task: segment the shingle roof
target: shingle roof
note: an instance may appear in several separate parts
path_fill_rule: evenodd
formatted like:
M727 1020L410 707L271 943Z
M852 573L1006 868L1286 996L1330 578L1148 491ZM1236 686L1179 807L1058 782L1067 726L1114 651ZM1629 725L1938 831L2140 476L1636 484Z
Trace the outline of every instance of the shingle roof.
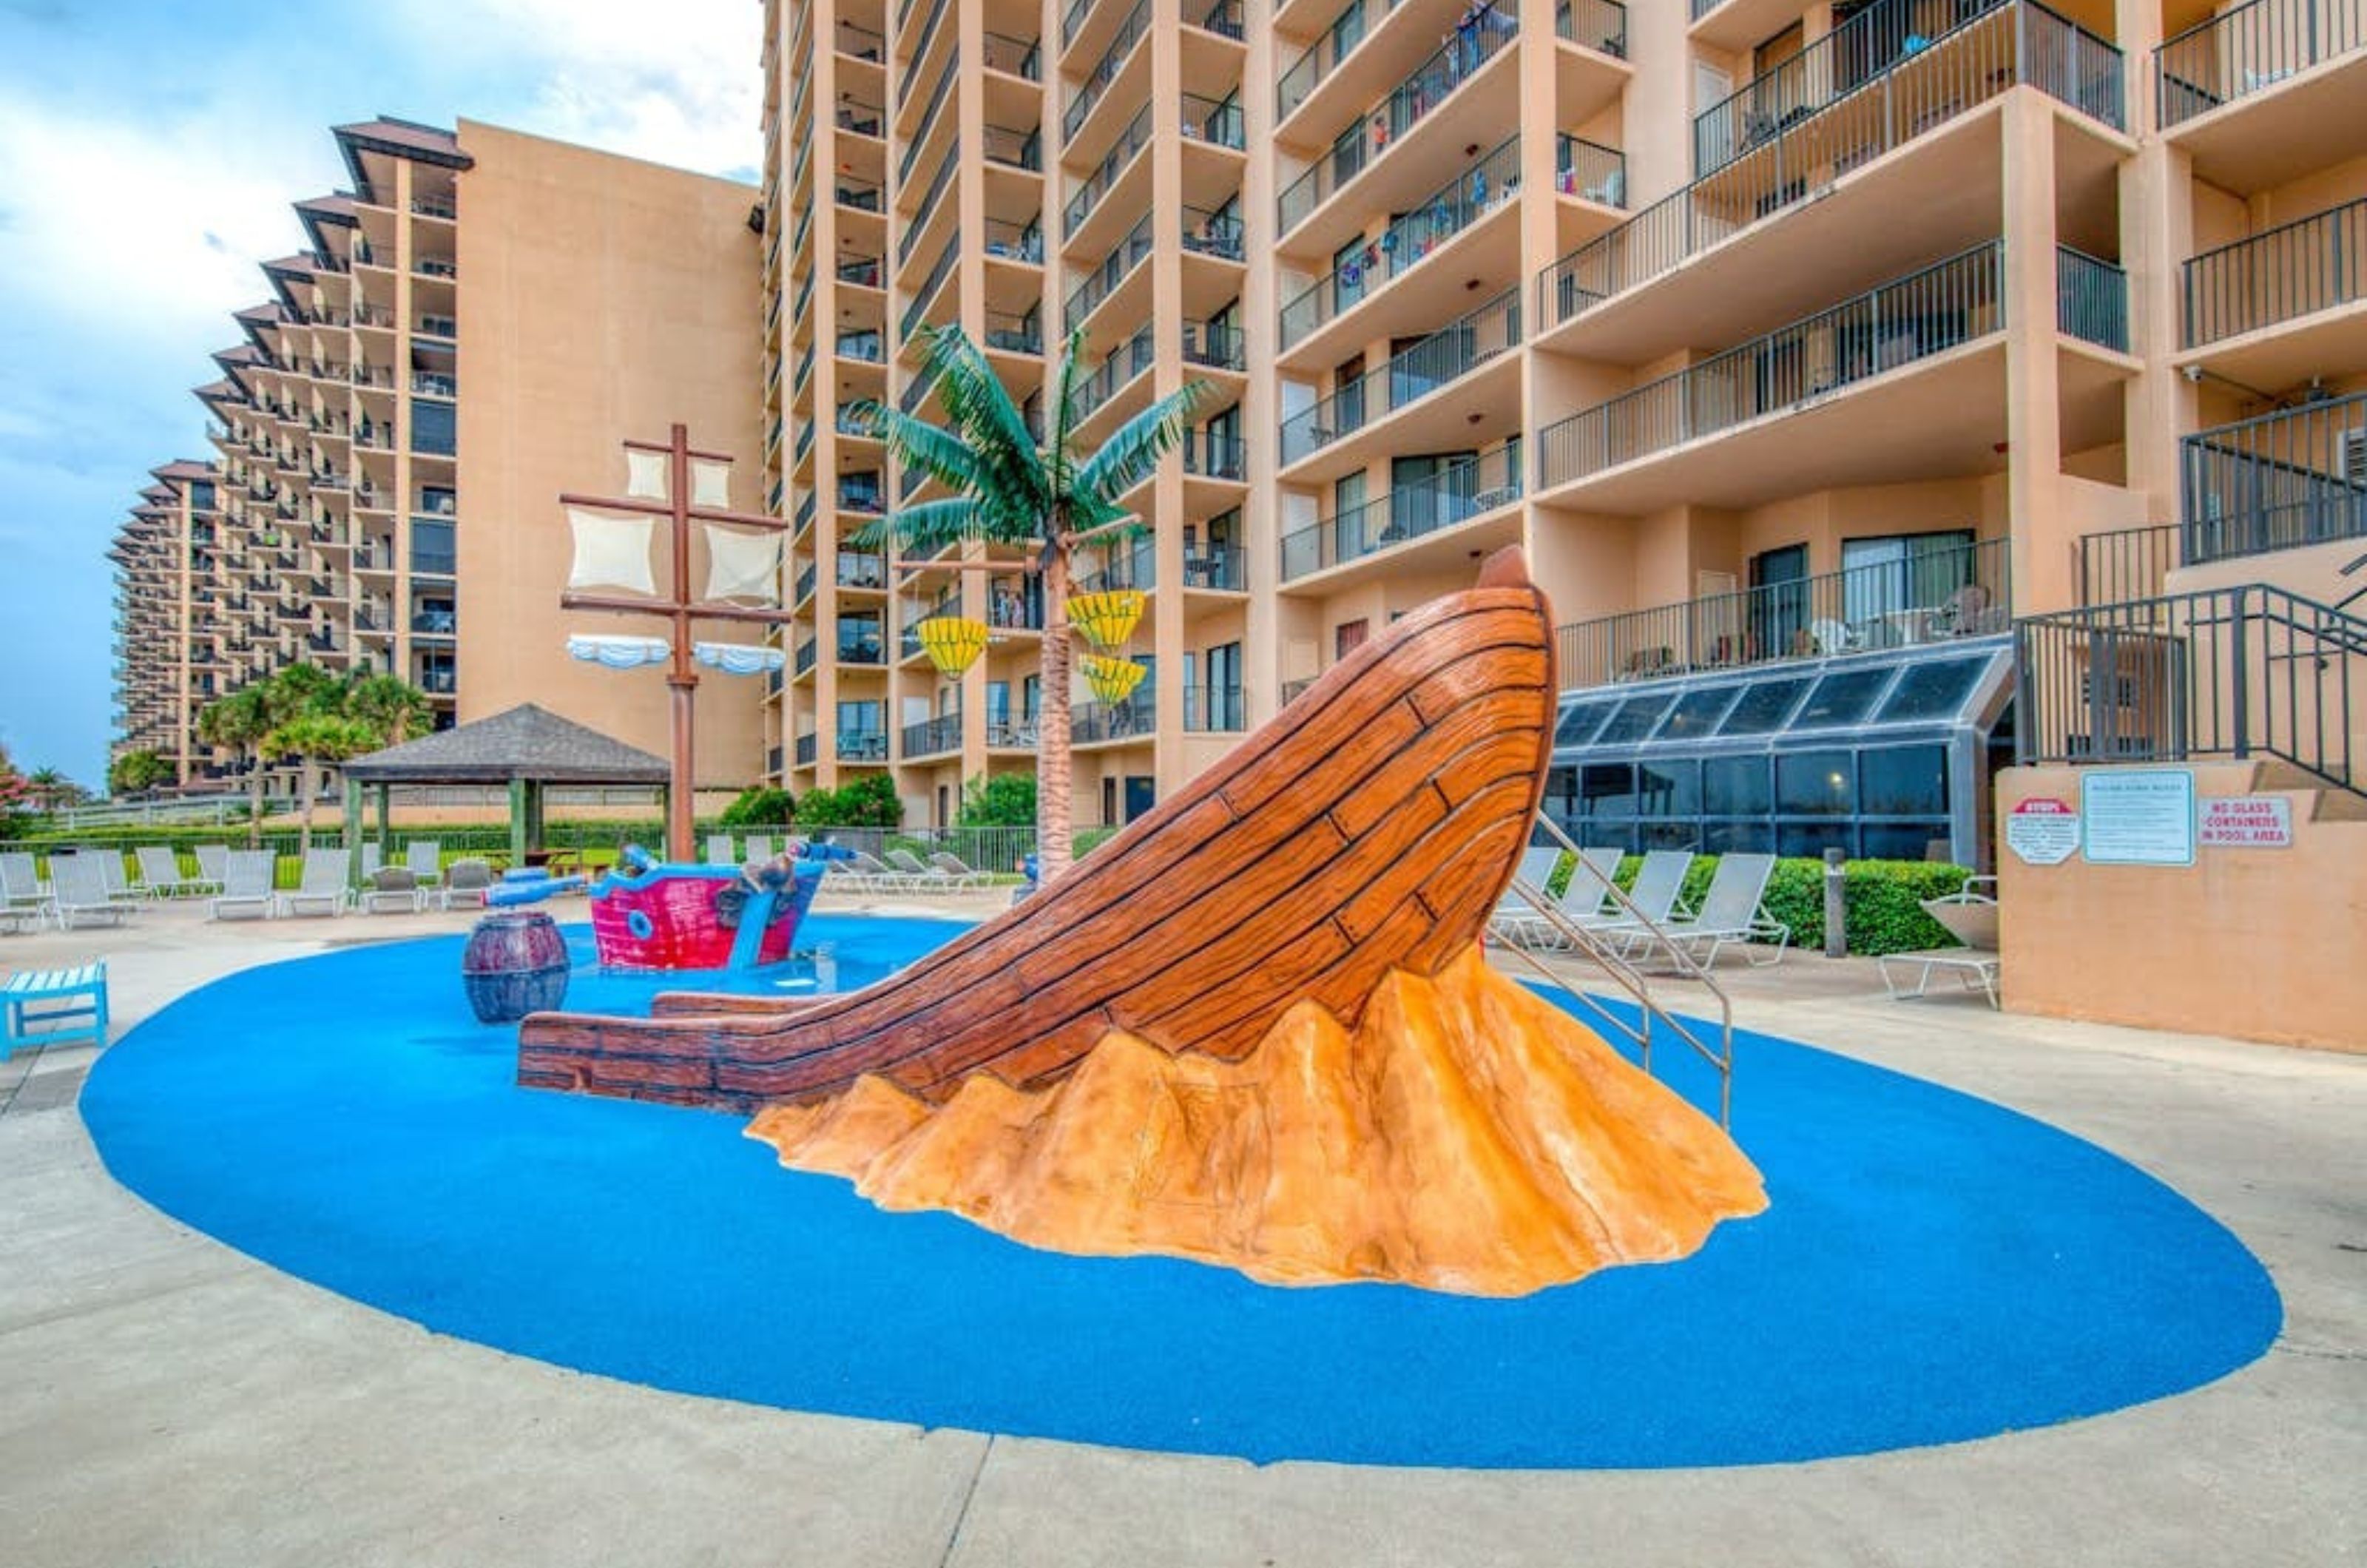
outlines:
M493 716L351 760L342 766L345 776L365 783L481 783L524 779L546 782L635 784L667 783L671 770L666 761L528 703Z

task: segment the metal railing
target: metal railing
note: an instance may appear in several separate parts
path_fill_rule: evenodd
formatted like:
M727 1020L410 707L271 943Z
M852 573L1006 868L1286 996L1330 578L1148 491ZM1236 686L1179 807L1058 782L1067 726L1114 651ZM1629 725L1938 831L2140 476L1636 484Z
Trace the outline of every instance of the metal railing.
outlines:
M856 729L842 729L833 736L833 754L839 761L885 763L889 758L889 738L884 730ZM841 836L836 829L832 837Z
M1021 314L990 309L984 311L984 346L991 350L1039 355L1043 351L1043 338L1037 312L1033 310Z
M939 256L900 319L898 335L900 342L910 342L941 288L951 275L957 260L959 236L957 232L948 238Z
M2191 348L2367 298L2367 198L2361 198L2278 226L2191 258L2182 266L2183 345Z
M1279 324L1282 345L1285 350L1361 301L1367 294L1409 270L1516 192L1519 179L1518 137L1501 143L1393 222L1362 257L1342 262L1281 308Z
M1186 365L1238 372L1246 371L1246 334L1241 329L1231 325L1189 320L1182 322L1182 357Z
M1557 136L1556 190L1561 194L1577 196L1603 206L1624 209L1626 204L1626 175L1624 152L1562 132Z
M1040 130L1012 128L988 123L982 127L982 151L987 160L999 165L1028 172L1040 172L1042 168L1042 141Z
M1282 581L1287 581L1359 558L1495 511L1518 500L1522 493L1522 466L1516 443L1448 467L1430 481L1405 486L1311 526L1285 535L1280 541Z
M1184 474L1242 483L1247 483L1247 446L1241 439L1214 430L1187 431L1178 446L1182 468Z
M1556 262L1540 277L1543 322L1557 326L1671 271L1686 259L1823 191L1840 176L2020 85L2029 85L2116 129L2124 124L2121 55L2113 46L2029 0L2007 0L1895 62L1852 91L1726 157L1716 169Z
M1626 6L1616 0L1560 0L1556 15L1557 37L1614 57L1625 58L1626 51Z
M2307 404L2190 434L2181 441L2182 559L2194 564L2367 535L2367 392Z
M1186 732L1236 732L1247 729L1245 694L1242 687L1237 686L1186 686L1183 693L1183 727Z
M2367 796L2353 734L2355 705L2367 687L2367 622L2279 588L2257 583L2101 605L2017 622L2017 751L2022 763L2180 761L2201 757L2277 757L2332 786Z
M957 171L960 156L960 141L957 136L946 150L946 153L914 209L915 217L902 227L896 248L896 263L900 270L909 259L918 242L931 228L931 220L938 208L939 200Z
M2129 346L2127 278L2122 267L2066 246L2057 246L2057 328L2063 334L2125 354Z
M1213 100L1195 94L1182 94L1180 132L1184 139L1241 151L1246 149L1245 118L1237 95L1222 100Z
M1072 711L1072 745L1081 746L1131 739L1148 740L1154 735L1156 720L1155 696L1149 681L1123 701L1116 704L1094 702L1080 705Z
M1068 294L1063 304L1063 321L1067 328L1073 331L1150 253L1153 247L1152 218L1148 213L1094 265L1084 281Z
M1402 0L1365 0L1365 5L1344 11L1323 33L1281 73L1276 83L1276 120L1286 119L1346 58L1369 37Z
M898 164L897 178L900 186L907 182L918 155L929 143L930 134L953 86L959 65L959 49L950 51Z
M1187 23L1207 31L1237 41L1245 39L1245 8L1240 0L1217 0L1196 17L1186 16Z
M1089 176L1071 194L1064 209L1063 233L1072 233L1082 224L1141 148L1149 144L1154 128L1151 107L1146 104Z
M1152 17L1151 0L1138 0L1084 80L1073 87L1063 118L1063 138L1073 140L1109 86L1129 60L1135 45L1148 33Z
M1040 39L1023 39L991 31L983 33L981 59L987 68L1031 81L1040 81L1042 67Z
M957 711L923 721L901 726L900 737L900 755L906 760L961 750L962 715Z
M1279 434L1281 462L1295 463L1382 417L1445 387L1522 343L1520 292L1515 287L1434 332L1281 424Z
M1043 234L1039 225L1033 220L1024 224L990 217L983 220L980 231L983 254L989 258L1039 265L1044 258Z
M1184 586L1188 589L1230 592L1248 592L1247 552L1240 547L1214 543L1195 549L1187 547L1184 559Z
M795 765L801 768L814 765L818 759L819 750L819 738L816 733L809 732L796 736L794 747Z
M2163 523L2087 534L2078 539L2075 591L2079 605L2099 605L2155 597L2163 592L2168 573L2181 564L2179 558L2180 528L2174 524Z
M1565 689L1590 688L1622 681L1751 666L1873 649L1907 647L2003 632L2010 623L2010 551L2005 538L1961 544L1943 535L1920 547L1909 535L1901 558L1577 622L1556 627L1557 674Z
M1832 390L1961 345L2002 328L2002 243L1992 241L1548 426L1538 435L1540 488L1564 484L1797 405Z
M1278 233L1285 235L1433 111L1442 107L1462 84L1518 39L1518 22L1515 15L1491 7L1467 13L1469 25L1459 25L1444 43L1421 62L1379 102L1359 116L1350 132L1337 141L1308 170L1283 188L1277 198Z
M2203 20L2164 41L2155 51L2159 128L2166 130L2223 105L2264 92L2298 73L2367 44L2367 0L2254 0Z
M1072 394L1071 424L1082 423L1108 402L1120 389L1150 367L1155 357L1155 324L1146 324L1126 342L1107 355L1089 378L1076 386Z
M1184 206L1182 209L1184 227L1180 243L1185 252L1233 262L1245 262L1245 230L1240 219L1229 214Z

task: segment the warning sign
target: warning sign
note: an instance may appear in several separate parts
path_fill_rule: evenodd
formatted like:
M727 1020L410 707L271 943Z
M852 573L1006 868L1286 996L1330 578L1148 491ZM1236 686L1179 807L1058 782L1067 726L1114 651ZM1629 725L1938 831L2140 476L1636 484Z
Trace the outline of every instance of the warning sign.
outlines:
M2036 865L2058 865L2078 851L2081 840L2080 818L2069 802L2052 797L2033 797L2020 802L2010 811L2005 829L2006 845L2025 863Z
M2198 842L2204 847L2288 848L2293 843L2290 798L2280 795L2235 797L2204 797L2200 803L2198 817Z

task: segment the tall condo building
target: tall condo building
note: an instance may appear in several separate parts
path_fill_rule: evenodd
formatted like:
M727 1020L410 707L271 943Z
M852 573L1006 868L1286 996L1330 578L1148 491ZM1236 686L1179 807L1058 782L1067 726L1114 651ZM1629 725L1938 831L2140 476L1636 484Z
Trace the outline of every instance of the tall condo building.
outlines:
M888 771L917 822L946 818L966 778L1031 765L1039 606L1022 558L995 570L904 570L850 539L886 507L930 495L843 417L863 397L930 412L913 344L924 323L961 322L1040 424L1051 352L1082 328L1093 355L1069 409L1087 442L1194 377L1212 384L1188 442L1131 500L1149 534L1089 566L1089 581L1147 589L1137 694L1078 715L1079 817L1117 823L1144 809L1397 615L1469 579L1486 551L1519 543L1557 606L1565 706L1551 805L1593 842L1985 856L1988 775L2019 722L2011 619L2253 581L2339 602L2367 526L2367 0L767 0L764 397L768 496L794 525L792 660L765 720L792 789ZM952 605L996 629L985 660L949 681L918 649L916 622ZM2155 743L2107 710L2049 743L2103 756Z
M215 356L221 376L196 391L211 412L221 476L201 513L189 502L198 481L158 475L182 500L143 499L143 510L178 505L210 604L119 649L127 741L184 668L194 707L294 661L405 676L430 695L439 728L531 701L661 753L668 734L662 675L572 662L568 633L659 630L559 610L571 542L557 496L564 489L612 494L624 483L623 439L665 440L671 423L687 423L702 447L741 454L730 501L750 512L760 506L758 227L752 187L464 121L454 131L383 117L334 129L351 187L295 204L307 245L264 266L271 298L235 315L243 341ZM762 771L761 689L719 677L701 695L700 783L738 786ZM198 749L188 782L219 777L239 760Z
M217 694L222 661L219 594L229 580L220 562L216 469L210 463L184 459L160 466L107 552L115 568L115 755L153 750L171 767L175 784L191 778L203 749L195 733L196 714Z

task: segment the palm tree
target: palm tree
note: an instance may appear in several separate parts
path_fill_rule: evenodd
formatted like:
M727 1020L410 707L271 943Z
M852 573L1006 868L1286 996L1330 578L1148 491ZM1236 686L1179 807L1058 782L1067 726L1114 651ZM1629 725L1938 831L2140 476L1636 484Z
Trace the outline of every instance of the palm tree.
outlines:
M313 788L313 771L316 764L333 765L379 748L379 732L366 721L316 707L305 707L273 728L261 743L267 754L295 757L299 770L299 796L302 804L300 825L300 855L308 854L311 846Z
M1186 435L1188 415L1210 389L1196 379L1132 417L1088 457L1073 449L1073 390L1086 344L1082 329L1069 336L1056 368L1048 432L1040 446L995 372L960 328L946 324L923 331L923 383L934 381L950 419L943 427L868 400L853 410L901 466L923 472L956 493L889 515L857 531L852 542L863 549L877 549L890 536L905 549L926 555L961 541L1030 547L1039 549L1045 622L1041 644L1037 813L1039 877L1048 884L1063 874L1071 860L1070 651L1067 611L1073 552L1092 536L1112 536L1128 514L1119 502Z
M350 679L343 696L341 707L345 716L368 725L379 738L379 747L390 747L427 734L433 723L433 706L425 694L408 681L391 673L366 674L357 671Z
M197 729L200 738L211 745L231 750L249 761L249 848L259 845L262 798L261 744L275 726L266 700L264 683L255 682L207 705L198 716Z

